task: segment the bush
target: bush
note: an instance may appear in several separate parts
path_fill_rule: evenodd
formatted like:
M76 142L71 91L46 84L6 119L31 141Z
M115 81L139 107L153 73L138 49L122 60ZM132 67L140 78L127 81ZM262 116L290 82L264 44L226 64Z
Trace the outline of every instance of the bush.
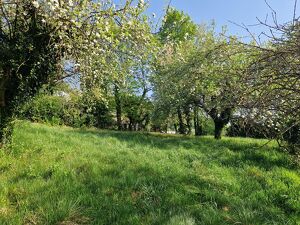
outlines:
M35 122L47 122L51 124L60 124L61 114L63 110L64 104L63 99L57 96L38 96L25 104L21 111L21 116L26 119L29 119Z
M68 126L77 127L83 126L85 123L85 118L82 114L77 101L73 101L63 96L43 95L39 95L34 98L30 101L25 104L20 110L19 117L30 120L34 122L43 122L48 123L52 125L61 125L63 124Z
M74 91L65 92L63 91L56 91L54 95L50 95L46 93L43 93L35 97L28 102L21 108L18 116L23 119L27 119L36 122L40 122L47 123L53 125L64 125L74 127L89 127L94 126L100 128L110 128L113 124L113 115L111 114L111 110L107 104L100 100L95 99L90 96L82 95Z

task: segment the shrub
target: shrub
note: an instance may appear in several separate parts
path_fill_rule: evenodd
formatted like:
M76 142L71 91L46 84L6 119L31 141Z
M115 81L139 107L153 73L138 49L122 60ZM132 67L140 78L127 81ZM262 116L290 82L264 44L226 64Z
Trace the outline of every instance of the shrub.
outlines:
M21 116L26 119L29 119L35 122L47 122L51 124L60 124L61 122L61 114L63 111L64 105L64 101L61 97L55 96L50 96L44 95L46 96L38 96L34 98L30 101L25 104L21 111Z
M56 90L54 95L50 95L47 93L43 93L33 98L28 102L21 108L18 116L23 119L27 119L35 122L39 122L48 123L52 125L64 125L74 127L89 127L94 126L100 128L110 128L113 124L113 116L109 107L109 104L105 104L105 102L100 100L95 99L90 96L82 95L80 93L73 91L63 92L65 91Z
M83 126L85 123L85 119L80 110L78 102L71 101L71 100L63 96L54 95L38 95L30 101L25 104L21 109L19 113L19 117L30 120L34 122L43 122L48 123L52 125L61 125L63 124L68 126L77 127Z

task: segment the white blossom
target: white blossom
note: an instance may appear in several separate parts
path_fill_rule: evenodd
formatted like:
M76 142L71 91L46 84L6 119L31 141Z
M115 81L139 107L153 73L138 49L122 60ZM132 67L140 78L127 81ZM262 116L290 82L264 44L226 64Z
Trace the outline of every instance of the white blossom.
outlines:
M39 2L37 1L33 1L32 3L35 8L39 8Z
M68 4L70 4L68 5L72 7L73 5L73 1L71 0L69 0Z

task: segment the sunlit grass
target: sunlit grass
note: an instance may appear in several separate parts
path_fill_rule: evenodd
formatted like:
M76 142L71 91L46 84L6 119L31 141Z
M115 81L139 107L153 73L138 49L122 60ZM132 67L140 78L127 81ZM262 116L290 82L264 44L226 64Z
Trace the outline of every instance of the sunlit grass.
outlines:
M267 141L242 138L225 138L219 142L210 137L199 138L168 135L73 129L65 127L49 127L44 125L18 121L14 132L13 143L10 150L0 151L0 224L122 224L165 224L169 225L216 224L299 224L300 218L300 182L299 167L287 154L277 151L275 142L264 146Z

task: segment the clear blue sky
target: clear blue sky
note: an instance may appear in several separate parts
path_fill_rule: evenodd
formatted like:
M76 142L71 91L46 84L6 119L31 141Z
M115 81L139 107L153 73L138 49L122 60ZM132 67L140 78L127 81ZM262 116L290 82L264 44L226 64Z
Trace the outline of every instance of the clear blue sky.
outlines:
M227 25L229 34L235 34L243 37L246 33L243 29L230 23L229 20L239 24L243 23L247 25L256 24L257 22L256 17L265 20L266 15L269 14L269 21L272 22L271 11L266 4L264 0L172 0L172 6L189 14L195 22L199 24L204 22L208 23L213 20L215 21L218 28L224 25ZM268 0L268 2L277 13L278 18L278 22L285 22L289 21L293 18L294 0ZM165 9L168 4L169 0L150 0L150 6L148 10L149 14L155 13L158 18L164 14ZM250 27L251 31L257 34L266 29L262 27ZM298 2L297 16L300 16L300 1Z

